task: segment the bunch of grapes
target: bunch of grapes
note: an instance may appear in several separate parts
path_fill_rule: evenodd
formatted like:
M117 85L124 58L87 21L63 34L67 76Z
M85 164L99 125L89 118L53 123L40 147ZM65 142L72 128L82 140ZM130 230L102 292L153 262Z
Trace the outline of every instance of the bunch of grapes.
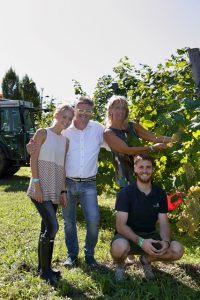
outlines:
M184 163L183 168L184 168L187 180L189 181L195 177L196 176L196 172L195 172L194 168L191 163L187 162L188 163Z
M189 190L187 196L186 209L184 210L177 223L177 226L181 232L186 232L190 235L193 235L194 233L197 229L199 225L200 221L200 187L198 186L192 186Z

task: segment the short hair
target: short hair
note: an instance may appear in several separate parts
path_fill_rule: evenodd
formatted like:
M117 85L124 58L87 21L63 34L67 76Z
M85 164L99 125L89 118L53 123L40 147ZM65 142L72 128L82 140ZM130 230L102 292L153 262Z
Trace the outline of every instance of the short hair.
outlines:
M93 109L94 105L94 103L92 99L88 96L82 96L80 97L79 97L75 104L75 106L76 108L78 104L81 103L90 105Z
M152 164L152 166L155 166L155 162L154 157L153 159L150 155L146 153L141 153L143 154L138 154L134 156L134 165L136 165L139 161L144 160L150 161Z
M106 106L107 111L106 112L106 125L110 125L111 123L112 116L111 115L110 110L115 102L120 101L118 102L122 102L120 103L123 104L126 110L126 114L125 118L128 118L129 111L128 106L128 102L127 98L121 95L113 95L109 100Z

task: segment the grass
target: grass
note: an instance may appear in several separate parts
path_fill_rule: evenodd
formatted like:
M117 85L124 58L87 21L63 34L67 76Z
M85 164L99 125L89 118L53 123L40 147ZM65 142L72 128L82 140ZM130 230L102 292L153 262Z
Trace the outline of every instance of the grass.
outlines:
M157 263L154 267L156 276L156 280L152 281L146 281L143 276L139 263L137 261L134 266L127 268L125 281L117 284L114 279L114 268L110 254L110 242L113 235L115 220L115 215L113 210L115 198L104 194L99 197L100 215L100 229L99 240L96 249L96 258L99 263L99 267L97 271L92 271L88 269L84 262L83 248L85 235L85 227L83 217L79 206L77 222L79 235L80 249L80 263L78 268L74 268L70 270L65 269L62 265L66 255L66 250L64 242L63 223L62 216L59 210L58 217L60 228L56 237L55 248L53 258L53 265L60 269L62 273L62 278L57 288L53 288L39 278L36 271L37 265L37 245L40 223L40 218L31 202L26 195L26 191L29 180L29 169L23 167L17 174L10 179L0 180L0 198L1 202L0 211L0 231L1 235L0 252L0 299L81 299L135 299L139 300L170 299L200 299L200 276L199 259L200 255L199 242L199 237L190 237L186 235L175 234L177 238L185 245L185 255L178 263L168 264Z

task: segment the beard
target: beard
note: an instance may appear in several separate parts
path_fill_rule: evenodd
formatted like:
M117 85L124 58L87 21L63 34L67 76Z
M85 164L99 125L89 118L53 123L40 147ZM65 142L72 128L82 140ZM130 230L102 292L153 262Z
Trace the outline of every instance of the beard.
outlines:
M136 173L135 174L138 182L139 181L142 183L151 183L152 179L152 175L148 175L147 177L143 177L143 176Z

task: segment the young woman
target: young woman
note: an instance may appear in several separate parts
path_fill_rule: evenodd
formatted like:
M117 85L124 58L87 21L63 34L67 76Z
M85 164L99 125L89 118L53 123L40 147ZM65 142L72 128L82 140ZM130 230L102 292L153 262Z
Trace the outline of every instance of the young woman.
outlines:
M30 163L32 176L30 182L27 194L30 197L42 219L41 224L41 229L38 246L38 270L41 278L47 281L52 285L55 285L60 275L60 271L54 271L51 267L51 263L55 236L58 230L58 222L56 216L56 212L59 204L65 207L67 203L65 181L65 161L66 153L68 148L69 140L61 134L62 130L67 128L71 124L74 114L73 110L69 105L64 105L56 110L54 114L54 121L52 126L48 128L42 128L38 129L33 138L38 146L31 155Z

